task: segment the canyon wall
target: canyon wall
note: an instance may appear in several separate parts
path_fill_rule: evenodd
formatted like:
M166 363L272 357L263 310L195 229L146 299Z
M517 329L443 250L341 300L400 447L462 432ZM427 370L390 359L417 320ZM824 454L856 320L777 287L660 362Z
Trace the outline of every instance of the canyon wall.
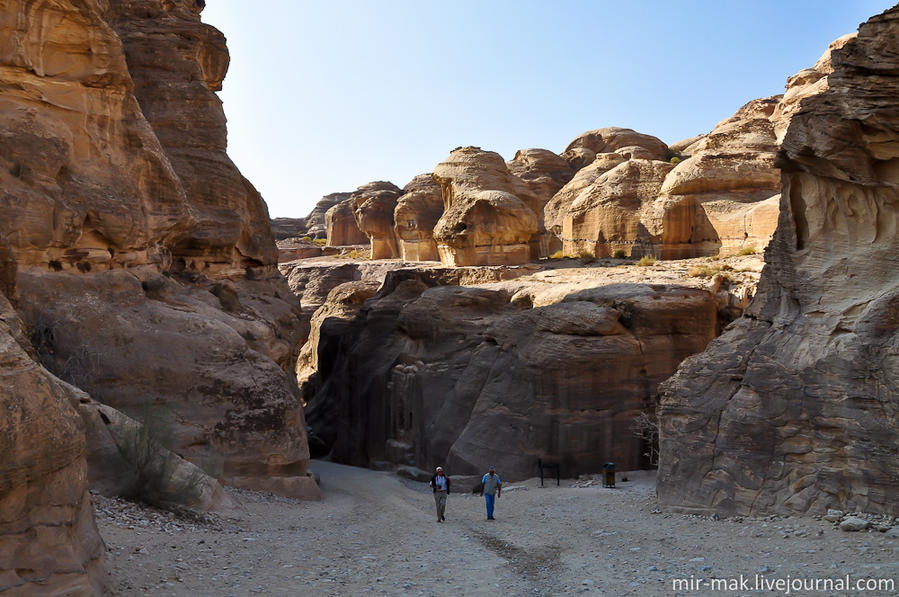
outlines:
M776 164L783 174L777 232L768 248L758 294L744 316L703 353L689 358L664 386L660 415L661 458L657 488L663 504L685 510L733 513L778 512L823 512L829 508L899 514L899 485L897 416L899 412L899 137L899 8L893 8L861 25L857 35L838 40L813 69L806 69L790 79L784 100L774 116L781 147Z
M339 462L365 466L383 461L426 469L442 463L454 474L476 474L493 462L510 481L535 476L538 459L561 463L563 476L598 471L610 459L623 470L647 467L644 444L630 429L639 412L651 408L656 385L671 374L683 358L703 349L730 318L733 291L722 285L702 287L697 277L685 285L683 273L648 282L641 267L550 269L530 265L518 267L413 268L388 271L384 282L357 280L335 286L312 318L312 331L298 363L309 424Z
M297 300L277 270L277 254L264 201L227 158L225 119L217 95L229 61L222 34L199 20L202 3L187 1L62 2L7 2L2 6L0 57L0 200L0 234L18 265L18 309L29 328L38 359L60 377L89 392L93 398L135 416L143 412L172 421L173 449L227 483L302 497L317 497L317 488L306 472L308 453L301 402L293 372L302 326Z

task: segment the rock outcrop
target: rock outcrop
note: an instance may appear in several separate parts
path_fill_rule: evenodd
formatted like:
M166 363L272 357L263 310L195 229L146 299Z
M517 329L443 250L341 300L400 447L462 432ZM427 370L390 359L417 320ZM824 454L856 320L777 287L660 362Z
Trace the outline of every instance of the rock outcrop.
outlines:
M733 253L748 246L765 247L776 228L780 185L779 172L774 166L776 143L773 124L771 118L782 96L773 97L753 100L742 107L730 118L718 124L708 135L688 146L691 157L680 162L664 181L657 207L658 220L649 226L658 236L656 254L664 259Z
M354 212L354 201L348 198L329 208L325 215L326 238L328 246L337 246L360 245L368 243L368 237L359 227Z
M499 154L474 147L465 147L453 151L448 159L435 168L433 176L441 188L445 210L433 231L442 263L452 266L516 264L526 263L537 257L540 251L539 240L543 202L524 181L512 174Z
M643 159L666 160L668 149L664 142L655 137L624 128L616 127L607 127L586 132L580 135L569 144L561 155L572 167L576 171L591 163L595 158L596 154L618 152L626 158L635 157Z
M330 193L322 197L310 213L305 219L306 229L305 233L315 239L323 238L327 238L326 212L332 207L343 201L349 199L351 193L347 192Z
M353 212L358 228L366 235L371 247L370 259L391 259L399 256L399 252L394 229L394 213L398 199L402 192L397 186L392 183L383 181L376 181L361 186L351 195L350 200L353 204Z
M675 166L663 161L639 159L629 159L594 179L593 183L580 192L568 208L562 224L563 251L570 255L585 253L600 257L613 255L620 250L632 255L639 255L642 251L641 245L651 244L652 238L644 223L645 216L655 201L666 177Z
M899 236L896 232L899 221L899 119L894 98L899 97L899 8L894 7L862 24L856 37L841 39L812 72L807 70L790 79L785 101L789 107L779 125L783 140L776 165L781 169L782 188L778 229L766 253L766 264L757 295L746 314L703 353L687 360L665 387L660 410L661 457L658 490L663 504L687 510L731 513L780 512L825 512L828 508L899 514L899 474L897 470L899 395Z
M404 187L402 196L398 199L394 213L395 231L401 258L406 261L439 261L439 255L433 233L435 227L444 210L441 189L430 174L423 174L415 177Z
M131 0L116 3L63 1L51 3L9 2L0 9L0 158L0 230L19 266L19 307L34 339L39 357L59 377L91 392L93 398L127 412L149 403L174 411L174 449L217 477L237 485L305 496L318 495L313 481L304 473L308 459L300 397L292 375L301 323L295 299L276 270L277 257L264 202L225 155L225 118L216 94L229 63L223 35L199 20L202 4L193 1Z
M531 188L532 192L539 197L546 203L574 176L574 171L565 159L549 150L532 148L517 151L513 159L505 163L511 173L525 181Z
M730 318L712 282L670 274L646 284L645 268L548 269L529 265L517 267L416 268L390 271L382 287L357 281L336 286L313 318L313 331L303 351L303 393L308 402L306 413L311 428L331 449L334 460L359 465L382 461L428 469L441 462L457 474L476 474L488 462L495 463L510 481L535 475L537 458L560 462L563 476L599 471L603 463L613 459L622 469L645 467L644 446L631 429L634 417L650 405L655 385L667 377L685 356L701 350Z
M544 207L544 221L546 229L557 237L561 239L564 220L571 205L581 192L592 185L601 175L624 162L628 158L616 153L602 153L596 155L591 163L578 170L571 180L561 188Z
M286 218L283 217L270 220L270 226L272 235L276 241L297 237L303 237L306 233L306 222L305 218Z
M0 582L0 593L18 595L100 595L104 584L103 555L105 548L96 528L89 494L84 430L81 420L70 402L77 399L71 387L53 376L36 362L24 326L4 295L0 293L0 406L4 415L0 418Z

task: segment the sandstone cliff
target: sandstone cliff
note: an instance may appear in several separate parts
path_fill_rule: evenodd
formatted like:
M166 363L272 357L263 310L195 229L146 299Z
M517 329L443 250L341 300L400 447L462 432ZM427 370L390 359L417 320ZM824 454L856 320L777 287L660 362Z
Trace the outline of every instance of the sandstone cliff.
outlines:
M318 493L305 471L308 456L300 398L292 376L301 324L297 302L276 270L276 254L264 202L225 155L225 120L216 91L227 69L228 58L221 33L199 21L200 3L183 1L63 2L7 2L0 10L0 82L0 210L0 230L19 266L19 307L31 330L40 359L62 378L92 392L94 398L132 414L147 404L173 415L173 448L229 483L310 497Z
M426 267L389 271L379 291L377 282L351 282L334 287L312 320L312 331L300 362L308 424L330 448L336 461L362 465L385 461L427 469L444 463L456 474L475 474L491 461L511 480L535 475L537 458L561 462L563 476L596 471L609 459L624 469L645 467L644 446L632 433L633 418L650 406L656 384L665 379L687 355L702 350L741 306L736 283L730 290L724 279L689 278L686 264L671 264L670 268L611 267L612 261L593 268L577 268L564 261L545 266L444 268ZM753 274L732 274L742 279Z
M377 181L360 186L350 197L353 207L353 213L358 227L366 235L371 247L370 254L370 259L388 259L398 257L399 253L395 233L394 213L397 204L397 200L403 192L391 182Z
M778 229L766 253L766 264L757 296L744 316L703 354L689 358L666 385L661 404L661 459L658 493L664 504L684 509L732 513L755 512L823 512L828 508L899 513L899 488L897 415L899 411L899 335L896 328L899 303L899 237L896 233L899 210L899 141L895 98L899 96L899 8L893 8L861 25L856 37L840 39L817 65L790 79L777 129L783 140L777 163L783 175Z
M325 219L327 211L339 203L348 199L351 193L347 192L338 192L323 196L305 219L306 229L305 233L314 238L327 238L327 228Z
M103 555L105 548L96 528L89 494L83 423L70 402L77 399L71 388L35 362L25 327L4 295L0 292L0 406L4 415L0 418L0 582L0 593L19 595L50 594L83 595L100 594L104 584ZM9 271L11 265L0 258L0 271Z

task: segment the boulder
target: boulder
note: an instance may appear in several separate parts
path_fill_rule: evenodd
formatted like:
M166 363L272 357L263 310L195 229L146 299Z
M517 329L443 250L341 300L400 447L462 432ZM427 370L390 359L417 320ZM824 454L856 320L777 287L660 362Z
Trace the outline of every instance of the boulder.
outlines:
M431 174L423 174L416 177L404 187L402 196L398 199L394 214L395 232L399 246L401 258L406 261L439 261L439 256L432 232L444 210L441 187L435 182Z
M543 202L524 181L512 174L499 154L474 147L465 147L453 151L449 158L436 167L433 176L441 188L445 210L433 231L442 263L452 266L517 264L525 263L539 256L541 219Z
M518 150L513 159L505 163L511 173L525 181L531 188L532 192L543 200L544 204L550 200L556 193L560 189L574 177L574 171L566 160L557 154L545 149L531 149Z
M389 182L377 181L361 186L351 194L350 200L353 204L353 212L358 227L366 236L371 246L370 259L390 259L398 257L399 253L394 228L394 213L398 199L402 192L397 186Z
M776 165L781 169L781 196L778 229L766 252L766 263L758 293L744 316L702 354L689 358L663 387L660 416L661 458L658 479L658 495L664 505L689 511L823 513L829 508L899 515L899 479L895 473L899 439L895 423L899 410L899 370L896 325L899 302L899 258L897 170L899 139L895 101L899 91L899 8L894 7L860 25L857 36L830 50L826 60L833 70L811 83L817 91L786 96L799 102L791 111Z
M369 238L359 227L354 212L355 205L353 200L348 198L329 208L325 215L327 246L342 246L368 244Z
M868 520L854 516L850 516L839 523L840 530L850 532L855 532L867 530L871 526L871 522Z

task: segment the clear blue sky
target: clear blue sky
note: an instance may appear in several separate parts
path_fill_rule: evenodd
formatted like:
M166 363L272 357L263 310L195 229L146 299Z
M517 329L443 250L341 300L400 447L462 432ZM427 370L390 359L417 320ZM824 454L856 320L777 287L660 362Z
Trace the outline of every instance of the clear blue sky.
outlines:
M831 40L857 29L858 24L894 4L888 0L593 0L457 0L451 1L401 0L208 0L202 19L222 30L228 40L232 63L221 94L229 124L229 155L265 197L271 216L304 217L324 193L351 190L371 180L389 180L402 187L416 174L429 172L457 146L474 145L493 150L510 159L518 148L542 147L559 152L580 132L606 126L623 126L657 136L667 143L708 131L750 99L781 93L787 77L815 62Z

